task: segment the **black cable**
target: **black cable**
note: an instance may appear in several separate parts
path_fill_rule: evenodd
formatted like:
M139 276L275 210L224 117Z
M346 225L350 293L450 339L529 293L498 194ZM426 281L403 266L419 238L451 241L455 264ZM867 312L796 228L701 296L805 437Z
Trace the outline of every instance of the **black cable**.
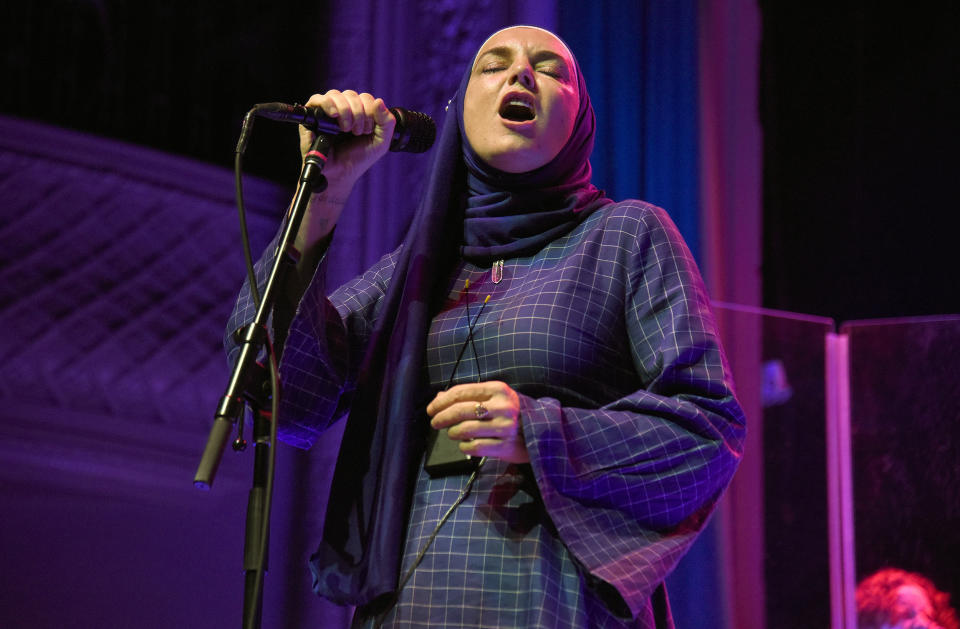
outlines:
M275 477L280 384L276 356L268 329L264 335L269 361L271 400L270 433L268 447L270 448L268 460L261 526L258 536L258 566L256 566L252 599L256 603L250 607L251 618L244 619L244 626L251 627L259 626L257 615L262 615L262 607L260 600L265 574L270 517ZM245 115L235 155L235 188L242 243L250 293L256 309L260 307L261 299L257 285L248 233L242 183L242 164L243 156L252 126L256 107ZM261 437L255 434L255 441Z
M254 108L244 117L241 133L241 138L235 152L235 194L239 218L242 244L247 272L248 282L255 308L259 308L260 302L260 296L257 287L246 220L245 208L243 198L242 175L242 162L246 144L253 122L256 109Z
M397 588L385 610L380 614L375 623L375 629L379 629L386 617L396 604L404 587L411 577L414 571L422 561L443 525L447 521L454 511L469 495L481 469L487 460L485 456L480 458L478 463L460 494L441 518L408 569L399 582ZM467 312L468 336L460 351L444 390L449 389L467 346L473 346L473 338L474 330L486 305L490 299L490 294L486 297L472 322L469 311L469 278L465 283L465 296ZM477 366L477 378L479 383L480 376L478 356L474 345L474 354Z
M475 345L473 330L473 326L470 326L468 337L474 356L478 379L481 372L478 354ZM469 322L471 317L470 312L469 278L465 282L465 300L467 319ZM488 296L483 305L489 300L489 296ZM483 307L481 306L481 312Z
M469 328L468 333L468 337L462 346L454 365L453 369L446 385L443 390L449 389L455 376L458 367L461 361L466 349L472 341L474 328L482 313L486 305L490 299L490 295L487 295L472 324L469 324L469 317L468 320ZM480 374L478 370L477 376L479 381Z
M488 458L482 457L458 497L441 518L431 534L409 568L400 581L388 607L381 614L375 624L375 629L379 629L388 614L398 602L402 590L411 577L414 571L422 561L444 523L449 519L453 512L469 495L482 467Z

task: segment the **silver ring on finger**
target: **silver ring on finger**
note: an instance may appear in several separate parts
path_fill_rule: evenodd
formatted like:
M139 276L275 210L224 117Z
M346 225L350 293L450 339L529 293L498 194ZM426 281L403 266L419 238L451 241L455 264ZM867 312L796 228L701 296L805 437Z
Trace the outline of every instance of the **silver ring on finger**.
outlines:
M482 404L482 403L477 402L474 410L477 418L480 419L484 418L488 415L488 411Z

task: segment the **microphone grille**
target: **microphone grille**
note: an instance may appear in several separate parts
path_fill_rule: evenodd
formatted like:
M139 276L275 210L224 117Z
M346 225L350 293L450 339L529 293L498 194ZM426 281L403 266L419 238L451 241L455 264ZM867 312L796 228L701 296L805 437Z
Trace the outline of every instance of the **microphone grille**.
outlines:
M435 141L436 133L436 126L434 120L425 113L398 108L392 108L391 111L397 120L397 124L391 144L390 150L417 153L421 153L427 151Z

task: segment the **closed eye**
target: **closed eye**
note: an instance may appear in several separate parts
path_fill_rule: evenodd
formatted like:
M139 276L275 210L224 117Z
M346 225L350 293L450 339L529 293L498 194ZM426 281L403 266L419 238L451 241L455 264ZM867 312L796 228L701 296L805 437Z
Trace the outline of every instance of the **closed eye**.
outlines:
M547 63L543 63L536 66L537 72L551 77L560 80L566 79L568 77L568 73L565 67L551 61Z

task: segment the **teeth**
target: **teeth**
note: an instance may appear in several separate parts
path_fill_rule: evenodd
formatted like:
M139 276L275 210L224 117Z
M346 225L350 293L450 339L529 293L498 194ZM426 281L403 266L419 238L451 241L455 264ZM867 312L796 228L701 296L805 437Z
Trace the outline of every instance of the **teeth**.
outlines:
M515 121L527 121L532 120L536 117L535 109L532 103L531 103L521 96L509 97L502 105L500 111L500 115L507 119Z
M511 99L507 104L507 106L515 106L522 107L531 111L534 109L530 104L525 101L517 99Z

